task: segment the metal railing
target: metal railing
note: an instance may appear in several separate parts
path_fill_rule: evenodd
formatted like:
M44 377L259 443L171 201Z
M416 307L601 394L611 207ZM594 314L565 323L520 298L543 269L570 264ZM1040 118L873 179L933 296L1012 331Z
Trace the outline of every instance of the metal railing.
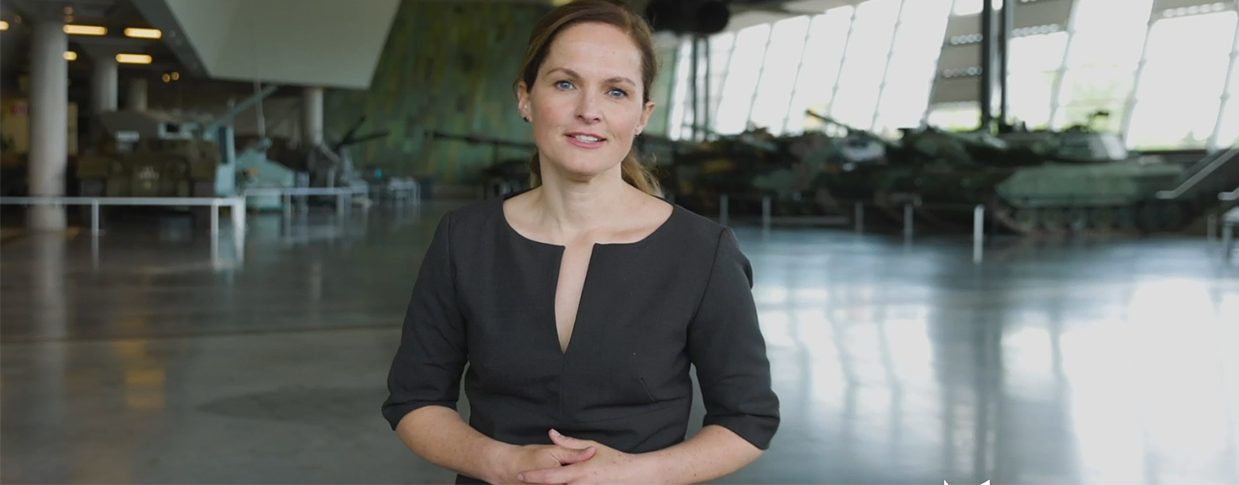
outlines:
M1156 192L1157 199L1170 200L1178 199L1201 183L1212 174L1219 171L1229 163L1239 159L1239 147L1233 147L1225 151L1221 151L1206 156L1189 168L1188 172L1189 176L1173 189Z
M269 187L267 188L250 188L242 191L242 197L247 198L251 197L276 196L282 197L282 205L285 215L290 215L292 208L292 198L296 196L304 198L311 196L334 196L336 200L336 211L338 216L343 216L347 210L348 198L357 195L368 195L370 190L366 187Z
M70 196L24 196L22 197L0 197L0 205L39 205L62 206L70 205L91 206L91 234L97 236L101 233L101 223L100 210L101 206L210 206L210 232L213 237L219 234L219 208L225 206L231 207L232 226L237 233L243 234L245 230L246 197L92 197Z
M972 254L974 263L981 263L983 256L985 222L986 214L985 206L979 204L971 207L973 213ZM913 196L906 199L903 205L903 235L906 242L910 242L914 235L914 216L915 208L923 205L919 196ZM769 231L775 219L771 216L772 208L772 196L761 196L762 206L762 214L761 223L763 231ZM719 201L719 223L726 226L730 224L730 214L729 203L732 196L728 194L721 194ZM856 201L854 208L853 224L857 233L863 233L864 203ZM843 217L823 216L815 219L832 223L847 220ZM961 209L970 207L960 205Z
M1228 205L1233 205L1228 209L1224 209L1225 211L1221 217L1222 221L1222 244L1223 256L1226 261L1229 261L1233 252L1235 230L1239 225L1239 206L1233 206L1234 202L1239 201L1239 187L1229 192L1222 192L1218 194L1218 200L1223 206Z

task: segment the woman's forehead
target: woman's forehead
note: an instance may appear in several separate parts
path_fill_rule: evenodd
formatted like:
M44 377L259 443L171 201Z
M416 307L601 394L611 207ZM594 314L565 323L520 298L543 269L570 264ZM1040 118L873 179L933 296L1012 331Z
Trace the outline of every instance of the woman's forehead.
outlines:
M612 25L600 23L581 23L569 27L560 32L552 42L540 71L545 72L556 69L565 69L570 70L582 76L607 78L624 77L637 81L642 78L642 52L627 33Z

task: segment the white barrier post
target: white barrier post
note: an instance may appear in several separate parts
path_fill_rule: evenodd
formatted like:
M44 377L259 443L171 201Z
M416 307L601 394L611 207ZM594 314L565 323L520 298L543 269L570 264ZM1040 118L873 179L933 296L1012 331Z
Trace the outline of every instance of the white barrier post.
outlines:
M858 233L863 233L864 209L863 202L856 202L854 208L854 219L855 231Z
M212 200L210 207L210 234L213 239L218 236L219 228L219 205L217 200Z
M233 230L242 237L243 237L246 230L246 219L247 203L245 197L233 197L231 205Z
M1216 211L1210 211L1206 219L1207 240L1210 244L1217 240L1218 219L1218 215Z
M985 214L983 205L976 205L974 209L973 242L973 263L980 263L982 259L984 232L984 220Z
M99 200L97 199L92 199L91 204L91 231L93 236L98 236L101 232L100 227L101 223L100 220L101 214Z
M1224 253L1223 257L1225 261L1229 261L1231 259L1232 247L1235 228L1235 224L1232 222L1224 222L1222 230L1222 246Z

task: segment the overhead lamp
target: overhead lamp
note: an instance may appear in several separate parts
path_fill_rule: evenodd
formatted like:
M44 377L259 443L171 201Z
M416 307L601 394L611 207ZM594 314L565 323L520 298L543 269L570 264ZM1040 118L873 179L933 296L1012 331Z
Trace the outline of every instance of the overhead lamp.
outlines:
M0 31L4 31L9 29L9 23L6 21L0 20Z
M146 54L142 54L120 53L115 56L115 60L119 63L128 64L152 64L152 56Z
M154 39L159 39L162 37L162 33L159 29L149 28L139 28L129 27L124 29L124 35L131 38Z
M77 60L78 56L79 55L75 52L70 50L64 52L63 56L66 61L73 61Z
M63 31L67 34L74 35L103 36L107 34L107 30L106 27L93 25L67 24L63 26Z

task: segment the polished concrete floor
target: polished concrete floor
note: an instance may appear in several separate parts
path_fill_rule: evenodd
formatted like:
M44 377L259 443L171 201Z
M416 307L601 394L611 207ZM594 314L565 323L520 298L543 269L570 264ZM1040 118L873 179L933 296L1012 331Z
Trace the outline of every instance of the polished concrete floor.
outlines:
M761 230L741 226L736 232L756 271L756 295L784 419L773 446L757 463L722 482L835 483L1239 483L1239 262L1223 263L1215 245L1185 237L1048 240L1001 238L988 242L979 265L967 238L936 236L907 240L896 236L816 229ZM8 236L0 249L0 399L0 483L312 483L451 482L452 474L423 463L405 450L379 416L385 377L420 256L445 203L414 208L358 210L341 219L326 211L284 221L277 215L251 216L249 233L239 245L225 230L216 243L184 217L109 222L108 233L96 240L84 233Z

